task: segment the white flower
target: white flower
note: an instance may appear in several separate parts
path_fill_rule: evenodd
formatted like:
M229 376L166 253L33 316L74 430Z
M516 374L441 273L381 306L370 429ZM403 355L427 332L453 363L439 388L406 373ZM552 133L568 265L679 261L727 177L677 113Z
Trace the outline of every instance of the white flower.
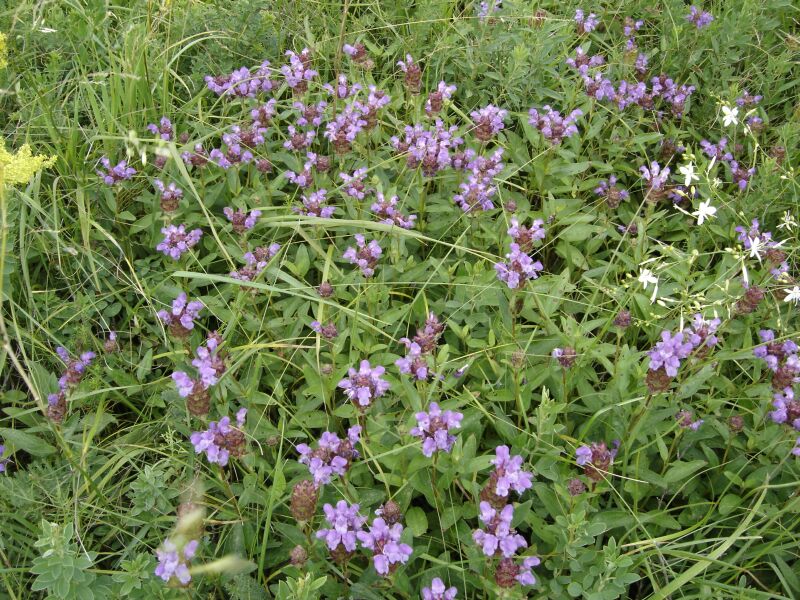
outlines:
M678 170L681 175L684 175L684 184L687 188L691 185L692 181L696 181L700 179L695 172L695 168L694 163L690 162L686 164L681 166Z
M654 285L654 289L650 299L651 303L654 302L658 291L658 278L654 275L652 271L648 269L642 269L639 275L638 280L642 285L645 291L650 283Z
M778 226L779 229L783 229L792 230L798 226L797 222L791 213L787 210L784 214L782 218L781 222Z
M796 305L800 300L800 286L795 285L788 293L784 299L785 302L794 302Z
M754 257L761 261L761 252L763 249L764 243L759 235L754 238L748 238L750 245L750 257L753 258Z
M692 213L692 217L693 216L697 217L697 226L702 225L704 221L710 219L714 217L717 211L716 207L711 206L710 200L708 200L700 203L698 210Z
M732 107L725 105L722 106L723 120L723 125L727 127L733 125L738 125L738 115L739 111L737 107Z

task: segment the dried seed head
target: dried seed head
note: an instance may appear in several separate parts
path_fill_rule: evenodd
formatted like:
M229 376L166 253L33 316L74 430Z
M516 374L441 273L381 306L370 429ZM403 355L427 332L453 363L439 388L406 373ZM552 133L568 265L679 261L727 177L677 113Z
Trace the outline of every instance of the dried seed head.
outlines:
M294 566L298 568L302 568L305 564L308 558L308 554L304 547L300 545L297 545L291 550L290 555L290 563Z
M292 515L298 523L302 523L309 522L314 516L319 493L317 488L311 480L304 480L295 485L291 494L290 507L290 511Z

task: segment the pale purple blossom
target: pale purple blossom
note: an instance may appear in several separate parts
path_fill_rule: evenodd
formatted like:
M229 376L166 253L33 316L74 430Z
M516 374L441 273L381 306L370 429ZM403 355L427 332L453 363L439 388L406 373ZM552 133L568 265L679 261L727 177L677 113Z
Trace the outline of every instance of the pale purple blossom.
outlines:
M292 124L287 127L288 133L288 138L283 145L287 150L299 151L308 148L316 135L316 131L312 129L305 132L296 128Z
M208 337L205 345L199 346L196 350L196 356L192 361L192 365L197 369L200 379L206 389L211 386L215 385L226 369L225 363L222 357L218 352L218 347L221 340L216 333L212 333Z
M399 152L407 155L407 166L411 169L421 168L424 175L430 177L451 166L451 152L463 143L463 139L456 136L458 128L454 125L447 129L442 121L437 119L432 129L427 129L422 125L406 126L404 130L405 134L402 140L396 136L391 138L392 145Z
M343 254L343 258L353 264L358 266L365 277L371 277L375 272L375 268L382 254L382 249L376 240L371 240L368 244L362 234L355 234L355 238L358 250L352 247L348 247Z
M186 293L182 292L173 300L171 311L162 310L158 311L157 315L162 322L168 326L178 325L185 330L190 331L194 328L195 322L204 306L200 300L189 301Z
M334 551L341 545L346 552L355 552L357 545L357 533L361 532L364 524L367 519L359 514L359 504L349 505L345 500L340 500L335 507L327 503L322 507L329 527L318 530L315 535L319 539L324 540L329 550Z
M312 450L307 444L297 444L297 450L300 455L299 463L307 465L316 485L319 486L329 484L333 475L344 476L353 461L359 457L359 453L355 448L360 439L361 427L357 425L348 429L346 438L340 439L336 433L325 432L321 435L316 449Z
M397 565L406 563L412 554L412 548L407 544L400 542L404 527L399 522L389 526L382 517L377 517L367 531L358 531L356 535L361 542L363 547L373 552L373 563L378 574L385 576Z
M558 111L552 109L548 104L542 107L541 112L535 108L529 109L529 124L533 126L541 132L545 139L554 145L559 145L564 138L571 137L579 132L575 123L578 117L582 116L583 112L579 109L573 110L570 114L565 117Z
M444 81L440 81L436 91L430 93L426 101L425 107L425 111L428 116L431 116L439 113L442 109L445 101L451 100L453 94L457 89L455 85L449 85Z
M520 287L529 279L537 279L543 268L541 261L534 261L528 254L521 251L520 246L516 243L510 243L510 252L506 254L507 262L503 263L496 263L494 267L497 273L498 279L506 283L510 289L516 289Z
M512 489L519 495L533 486L533 474L522 469L523 459L521 455L511 455L508 446L502 445L496 448L496 453L495 458L490 462L496 467L489 479L494 485L493 492L498 496L507 497Z
M162 116L158 124L147 124L147 130L153 134L159 136L161 140L168 141L172 140L173 134L173 126L170 120L166 116Z
M245 438L241 429L244 425L247 412L246 408L241 408L236 415L236 426L231 425L231 419L227 415L221 418L219 422L211 421L207 430L200 432L191 433L190 440L197 454L204 453L208 461L213 464L217 464L222 467L227 466L230 456L238 456L242 454Z
M265 60L252 74L248 67L242 67L227 75L217 76L206 76L205 81L209 89L219 96L246 98L255 98L257 93L272 91L278 84L271 78L270 62Z
M605 63L604 57L600 55L595 55L589 56L583 48L577 46L574 57L568 57L565 62L570 67L577 70L582 75L587 75L590 68L601 66Z
M281 71L285 78L288 86L296 93L302 93L306 91L308 82L315 78L319 73L311 68L311 58L309 48L305 48L298 54L290 50L286 51L285 55L289 57L289 64L281 66Z
M735 103L740 107L746 108L757 105L763 98L763 96L759 95L752 96L747 90L744 90L741 96L736 99Z
M363 112L359 104L355 103L346 105L342 111L335 115L334 119L327 124L324 137L329 140L334 147L336 154L343 154L349 151L358 134L366 127L368 123L363 117Z
M165 582L169 582L174 579L178 581L182 586L188 585L191 580L188 564L195 555L200 542L196 540L191 540L187 542L180 548L170 539L166 539L160 548L156 550L158 561L154 574Z
M671 172L669 167L661 167L658 162L652 161L648 168L647 164L642 166L638 169L642 173L642 177L649 191L655 192L659 192L663 191L668 181L670 173Z
M297 121L297 125L304 127L317 127L321 125L324 113L324 111L328 105L326 101L321 101L314 104L309 104L307 105L296 100L293 104L294 108L299 111L300 115Z
M346 195L359 200L363 200L369 191L364 184L363 181L367 173L367 168L362 167L355 170L352 175L341 171L339 174L340 179L344 182L344 192Z
M340 74L337 79L337 81L323 85L323 89L335 98L342 99L348 98L356 94L364 88L358 83L349 84L346 75Z
M599 20L595 14L591 13L586 17L582 9L576 9L574 18L577 28L577 32L580 34L590 33L596 29L599 24Z
M253 210L249 212L238 208L235 212L231 207L224 207L223 212L227 219L232 223L234 231L240 234L246 232L245 231L253 229L258 219L262 213L258 210Z
M321 218L331 218L337 207L327 205L327 190L321 189L309 194L308 196L304 195L301 196L303 204L301 207L293 207L292 209L295 213L303 215Z
M97 175L101 177L106 185L112 186L124 180L129 180L138 172L132 167L128 166L127 161L123 160L116 165L112 167L110 160L106 156L102 156L99 161L105 171L96 170Z
M690 7L690 13L685 17L689 22L695 25L697 29L701 29L709 25L714 19L713 15L698 8L695 4Z
M470 113L474 126L473 132L476 138L483 142L488 141L504 128L504 120L509 112L490 104L484 107Z
M532 250L535 242L543 240L546 236L543 219L534 219L530 228L519 224L517 217L512 217L511 222L511 226L507 232L512 238L515 243L519 245L520 249L528 252Z
M370 209L382 223L389 225L394 225L406 229L413 229L417 216L413 214L406 216L397 208L398 198L396 195L387 199L382 192L378 191L376 194L376 201L372 204Z
M351 367L348 371L348 377L343 379L337 384L339 388L343 389L346 396L362 410L367 407L374 401L385 394L390 389L390 383L381 378L385 371L385 367L377 365L373 368L368 360L362 360L358 371Z
M243 257L247 265L229 274L233 278L242 281L252 281L260 275L266 268L270 260L277 254L280 249L280 244L274 243L267 247L257 247L251 251L244 254Z
M5 445L0 444L0 473L6 472L7 466L10 459L8 458L2 458L5 453Z
M158 190L161 195L160 198L162 203L166 203L179 202L183 196L183 191L177 187L175 183L171 181L167 186L159 179L155 179L153 183L155 188Z
M457 593L457 588L453 586L448 589L445 584L439 577L432 579L430 587L424 587L421 592L422 596L422 600L455 600Z
M250 114L254 127L260 130L266 129L266 128L271 122L276 113L277 100L272 98L265 103L263 103L252 109L251 108Z
M449 430L460 428L464 414L448 410L442 411L436 402L431 402L428 411L416 413L417 426L410 430L410 434L415 437L419 437L423 439L422 452L427 457L431 457L435 451L450 452L456 439L455 435L451 434Z
M498 190L493 180L502 170L504 165L501 161L504 149L498 148L491 156L476 155L471 149L462 154L466 163L460 166L469 172L467 180L459 185L460 192L454 195L453 199L466 214L478 210L487 211L495 208L492 199Z
M487 557L493 557L499 554L506 558L513 557L519 549L524 549L528 545L524 538L511 527L514 509L511 503L498 510L485 501L479 503L479 518L486 528L473 531L473 539Z
M682 331L672 334L668 331L663 331L661 335L661 341L657 342L654 348L648 354L650 358L650 364L649 369L653 371L657 370L663 367L667 375L671 377L676 377L682 360L688 357L696 347L688 338L686 334Z
M197 228L189 232L186 231L185 224L177 225L171 224L161 229L161 232L164 236L163 240L156 246L156 249L174 260L178 260L183 254L199 242L203 233L201 229Z

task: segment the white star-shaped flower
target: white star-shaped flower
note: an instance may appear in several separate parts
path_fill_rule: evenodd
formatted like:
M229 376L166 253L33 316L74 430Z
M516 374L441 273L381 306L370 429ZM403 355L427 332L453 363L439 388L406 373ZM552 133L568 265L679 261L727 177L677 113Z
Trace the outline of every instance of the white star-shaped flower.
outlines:
M726 127L733 125L735 127L738 123L738 117L739 111L738 107L732 107L725 105L722 106L723 120L723 125Z
M708 220L714 217L717 211L716 207L711 206L710 200L704 201L706 202L701 202L697 210L691 214L697 218L697 226L702 225L705 220Z
M784 214L782 218L781 222L778 226L778 229L783 229L792 230L798 226L797 222L791 213L787 210Z
M699 176L695 172L695 168L694 163L690 162L678 168L679 173L684 176L684 184L687 188L691 185L692 181L696 181L699 180Z
M794 302L796 305L800 300L800 286L795 285L787 294L783 301L788 302Z
M637 279L642 285L645 290L646 290L649 284L653 284L654 286L653 292L650 299L651 303L654 302L658 291L658 278L654 275L652 271L648 269L642 269Z
M761 263L761 253L764 247L764 243L760 236L753 238L747 237L750 244L750 253L749 255L751 258L756 257Z

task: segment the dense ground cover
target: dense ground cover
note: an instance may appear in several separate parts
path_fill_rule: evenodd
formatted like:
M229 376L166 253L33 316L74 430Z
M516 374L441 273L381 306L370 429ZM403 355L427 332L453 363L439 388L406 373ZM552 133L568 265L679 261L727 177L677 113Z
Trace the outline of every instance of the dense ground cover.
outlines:
M8 5L0 17L5 53L0 100L5 149L0 151L2 410L0 417L0 596L17 599L50 598L792 598L800 596L800 438L798 288L798 6L789 0L710 2L693 7L681 2L327 2L33 2Z

